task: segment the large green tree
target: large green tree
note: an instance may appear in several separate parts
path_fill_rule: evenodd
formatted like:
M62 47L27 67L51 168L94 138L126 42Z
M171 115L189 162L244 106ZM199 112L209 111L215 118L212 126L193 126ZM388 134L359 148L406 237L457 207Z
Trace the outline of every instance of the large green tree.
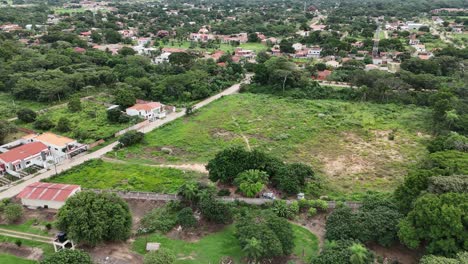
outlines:
M96 193L89 191L82 191L73 196L68 199L63 207L59 211L57 217L57 225L61 230L66 231L69 237L77 242L93 246L103 241L125 241L130 235L132 220L129 208L126 202L114 194L108 193Z

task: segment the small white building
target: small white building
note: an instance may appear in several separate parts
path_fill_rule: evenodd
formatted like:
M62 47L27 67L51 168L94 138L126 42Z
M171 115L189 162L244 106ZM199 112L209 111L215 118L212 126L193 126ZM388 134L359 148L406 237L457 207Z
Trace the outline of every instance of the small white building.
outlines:
M74 139L54 134L54 133L47 132L34 137L30 140L33 142L41 142L46 145L49 149L53 157L54 157L57 163L65 159L70 158L78 154L87 150L87 146L79 143Z
M318 46L313 46L315 47L311 47L308 51L308 53L307 57L310 58L320 58L322 49Z
M79 185L60 184L50 183L36 182L29 185L22 190L17 196L17 198L20 198L23 205L29 208L35 209L36 208L45 208L58 209L62 207L65 203L67 199L76 193L82 190Z
M166 116L166 112L165 107L164 105L158 102L153 102L139 101L139 102L131 107L127 108L126 111L127 115L132 116L137 116L141 117L145 119L152 120L159 118L163 118Z

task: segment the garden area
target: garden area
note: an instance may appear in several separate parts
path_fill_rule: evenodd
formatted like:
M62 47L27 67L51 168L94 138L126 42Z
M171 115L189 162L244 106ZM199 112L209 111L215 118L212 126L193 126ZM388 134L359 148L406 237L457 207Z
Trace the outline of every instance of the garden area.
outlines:
M82 188L97 189L110 189L130 191L144 191L171 194L176 193L179 187L188 181L202 180L205 175L190 171L186 171L170 168L164 168L133 164L106 162L102 160L92 160L64 172L47 180L48 182L74 184L81 185Z
M309 100L287 99L266 95L240 94L222 98L190 116L171 123L146 135L144 144L135 145L108 155L127 161L143 164L181 164L206 163L213 158L216 153L231 146L242 146L263 151L288 162L300 162L312 166L317 173L325 177L339 193L351 193L368 191L392 191L401 181L404 174L426 154L425 144L430 139L429 130L430 110L425 108L390 104L380 104L338 101L339 100ZM171 153L161 151L165 148L171 148Z
M15 121L17 126L26 128L41 132L50 131L65 136L76 139L82 143L91 143L97 140L102 139L112 138L115 133L132 125L141 121L139 118L130 118L125 122L110 122L107 117L107 104L97 101L86 101L81 102L80 109L71 111L67 105L47 110L43 113L38 115L35 121L29 123L19 120Z

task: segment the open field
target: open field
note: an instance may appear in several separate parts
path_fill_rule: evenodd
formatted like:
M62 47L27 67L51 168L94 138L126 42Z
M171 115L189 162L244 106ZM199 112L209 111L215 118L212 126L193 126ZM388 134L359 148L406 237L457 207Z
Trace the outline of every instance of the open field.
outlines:
M197 47L193 49L198 50L204 50L209 51L211 52L216 50L220 50L224 51L228 53L232 52L237 48L233 46L228 44L220 43L222 44L216 45L220 47L218 48L208 48L204 49L197 45ZM180 48L189 49L190 47L190 41L176 42L178 41L169 41L169 43L165 44L164 45L161 41L160 45L161 47ZM263 50L267 50L268 47L260 43L243 43L245 44L240 44L239 47L246 49L254 50L257 53Z
M55 124L63 117L67 118L70 122L71 126L71 130L68 132L61 132L53 128L52 132L76 139L83 143L89 143L99 139L112 137L115 133L123 129L132 125L131 123L117 124L109 123L107 119L107 107L99 103L88 101L82 103L82 110L78 112L71 112L66 106L52 109L41 115L45 115ZM25 124L18 120L16 125L25 127L34 130L33 123Z
M156 242L161 243L161 246L172 250L177 253L178 260L174 263L182 264L183 263L203 264L208 263L218 263L223 256L230 256L236 263L240 263L240 261L244 256L235 236L235 229L232 225L219 232L208 235L195 242L190 242L168 238L167 236L156 234L140 237L135 241L133 246L134 250L141 254L146 253L145 248L147 242ZM293 251L294 255L306 261L318 253L318 241L317 237L305 229L296 225L293 225L296 246ZM305 256L301 257L304 249Z
M30 264L37 263L36 261L30 260L25 259L17 257L16 256L2 253L0 253L0 263L7 264Z
M22 242L22 247L26 247L37 248L41 251L43 255L49 255L53 253L54 251L53 246L50 244L43 243L25 239L14 238L0 235L0 244L5 243L14 243L18 240ZM29 260L23 258L19 258L15 256L8 254L4 254L0 253L0 263L10 264L25 263L37 263L37 262ZM11 260L17 260L18 262L7 262Z
M146 135L145 143L127 148L109 156L137 163L157 164L206 163L219 151L233 145L246 145L246 138L250 146L261 149L290 162L300 162L311 164L319 174L326 176L338 192L346 193L361 192L367 190L390 191L401 181L408 168L419 160L426 152L424 144L429 136L427 135L430 113L428 109L411 106L387 105L331 100L304 100L286 99L265 95L239 94L222 98L203 109L193 116L180 119ZM173 154L166 154L160 150L164 147L170 148Z
M82 188L103 189L113 189L133 191L148 191L162 193L172 194L176 193L179 187L186 182L193 180L200 180L203 175L190 171L184 172L184 171L171 168L161 168L142 165L124 164L105 162L101 160L92 160L79 166L75 167L48 180L50 182L76 184L81 185Z
M7 93L0 92L0 120L15 117L17 111L23 108L29 108L36 111L47 107L53 105L50 103L46 103L31 101L21 100L17 100L13 98L13 96Z

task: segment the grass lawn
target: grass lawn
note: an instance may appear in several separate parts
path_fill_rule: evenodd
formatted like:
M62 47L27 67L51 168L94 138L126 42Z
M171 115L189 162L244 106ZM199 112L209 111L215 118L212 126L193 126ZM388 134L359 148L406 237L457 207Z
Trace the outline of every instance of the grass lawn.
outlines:
M15 241L19 240L22 242L22 246L35 247L43 249L44 255L49 255L54 253L54 249L52 245L51 244L43 243L25 239L22 239L4 236L0 235L0 243L6 242L9 243L15 243ZM0 258L0 263L5 263L1 261L2 259ZM28 263L30 262L26 262L24 263Z
M5 264L30 264L37 263L37 262L33 260L29 260L17 257L16 256L2 253L0 253L0 263Z
M230 53L232 52L237 48L233 46L228 44L222 43L218 45L217 44L218 48L205 48L207 49L202 48L197 44L196 48L193 49L198 50L203 50L211 52L217 50L221 50ZM159 46L163 47L178 48L189 49L190 47L190 41L184 41L180 42L176 41L169 41L169 43L165 44L164 45L161 41ZM239 47L246 49L254 50L257 54L260 51L269 49L268 48L268 47L260 43L243 43L245 44L240 44Z
M189 171L185 172L181 170L170 168L162 168L133 164L122 164L107 162L100 160L92 160L79 166L73 168L47 180L48 182L77 184L84 188L103 189L113 189L133 191L147 191L171 194L175 194L180 186L186 182L193 180L198 180L202 178L201 174Z
M146 254L145 246L147 242L156 242L161 243L161 247L167 248L177 253L178 260L175 263L181 264L186 263L198 263L202 264L211 263L218 263L223 256L228 256L233 258L236 263L240 263L242 257L244 256L236 238L234 234L236 228L232 225L219 232L208 235L196 242L189 242L181 240L177 240L169 238L163 235L155 234L140 237L133 243L133 249L140 254ZM294 234L296 235L295 242L294 255L307 260L318 253L318 240L316 236L299 226L293 225ZM304 249L305 256L301 257Z
M44 228L47 223L47 222L43 221L38 224L39 225L34 225L34 219L30 219L25 222L21 224L1 225L0 224L0 228L7 229L9 230L22 232L39 235L45 236L49 236L53 236L47 232Z
M31 101L14 99L12 95L8 93L0 92L0 120L15 117L17 111L23 108L29 108L36 111L47 107L52 104L47 103Z
M144 144L136 145L117 152L117 158L138 163L158 164L208 162L218 151L233 145L246 145L242 135L247 138L251 147L263 150L290 162L303 162L311 165L322 175L326 176L338 191L349 193L370 190L390 191L402 180L407 168L419 160L426 152L424 144L428 138L430 110L414 106L402 106L390 104L378 104L329 100L303 100L251 94L246 93L225 97L200 110L192 116L179 119L146 135ZM162 146L173 149L173 154L166 154L160 151Z
M112 137L117 132L132 125L130 123L124 124L112 124L107 121L107 113L106 106L101 104L89 101L82 102L82 111L74 113L70 111L66 106L52 109L43 114L49 117L50 120L56 124L60 118L65 117L69 119L71 126L71 131L63 133L58 131L53 127L52 132L69 137L77 139L83 143L90 143L100 139ZM23 126L34 130L33 123L25 124L20 121L17 121L18 126Z

